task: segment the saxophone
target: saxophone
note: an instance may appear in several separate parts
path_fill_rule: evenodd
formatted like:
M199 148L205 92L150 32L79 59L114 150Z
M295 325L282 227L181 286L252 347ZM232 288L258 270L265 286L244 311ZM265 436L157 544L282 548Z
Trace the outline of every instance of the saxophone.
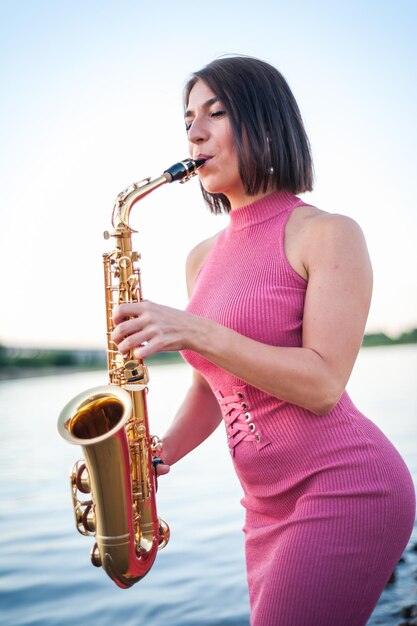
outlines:
M115 245L113 251L103 254L107 329L107 363L109 384L86 390L71 400L62 410L58 420L58 432L68 443L81 445L85 461L76 461L70 476L70 483L76 527L81 534L95 536L95 543L91 552L92 564L98 567L102 566L110 578L121 588L128 588L145 576L154 563L157 550L164 547L169 539L169 526L157 516L156 497L156 465L161 462L162 444L158 438L150 435L146 399L149 378L148 369L142 360L135 358L133 352L123 356L112 341L113 313L119 303L142 301L138 252L132 250L132 233L136 232L129 225L130 210L137 201L167 182L188 181L205 161L187 159L170 167L159 177L153 180L149 178L132 185L118 195L115 201L112 218L113 231L104 233L105 240L114 237Z

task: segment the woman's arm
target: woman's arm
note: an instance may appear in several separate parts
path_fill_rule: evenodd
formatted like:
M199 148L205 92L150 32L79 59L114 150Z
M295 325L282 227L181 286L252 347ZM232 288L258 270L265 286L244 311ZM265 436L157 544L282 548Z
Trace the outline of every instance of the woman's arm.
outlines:
M147 302L121 305L114 318L118 325L114 332L114 338L122 352L135 347L141 359L161 350L192 349L217 365L249 383L281 399L301 406L317 414L324 414L336 404L346 385L361 344L369 308L372 283L372 273L365 242L361 230L354 221L346 217L318 212L306 222L305 233L299 240L299 257L302 261L308 280L304 311L302 348L273 347L252 340L214 322L185 312ZM126 321L121 321L128 316L136 316Z
M217 427L221 421L222 417L219 405L208 383L198 372L194 371L192 384L172 423L163 438L163 462L169 466L175 463L203 442Z
M195 350L214 363L259 388L279 398L304 407L317 414L325 414L336 404L345 388L361 345L370 303L372 287L372 271L363 235L357 224L351 219L335 215L322 214L315 217L303 240L305 265L308 282L304 310L302 348L277 347L261 344L206 320Z

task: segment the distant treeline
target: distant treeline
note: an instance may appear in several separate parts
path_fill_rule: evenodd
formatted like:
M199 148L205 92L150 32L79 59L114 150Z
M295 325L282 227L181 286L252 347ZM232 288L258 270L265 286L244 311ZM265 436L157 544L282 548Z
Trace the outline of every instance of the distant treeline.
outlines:
M82 351L74 350L58 349L26 348L8 347L0 345L0 367L15 367L30 368L35 367L40 368L63 367L82 366L88 368L101 367L105 362L105 353L101 351L89 350Z
M0 344L0 377L11 377L20 375L23 371L64 369L69 368L90 370L106 368L106 355L104 350L85 350L26 348L5 346ZM407 332L404 332L395 339L381 332L366 334L363 341L363 347L384 346L413 343L417 343L417 328ZM175 352L161 353L150 358L148 362L160 363L181 361L180 355Z
M9 378L29 373L33 370L38 372L51 370L82 369L87 370L102 369L107 366L106 354L104 350L82 350L60 349L29 348L4 346L0 344L0 378ZM149 358L149 362L158 363L181 361L182 360L179 354L175 353L161 353Z
M404 332L396 338L392 338L381 332L379 333L371 333L365 334L362 346L367 347L389 345L397 345L402 344L417 343L417 327L407 332Z

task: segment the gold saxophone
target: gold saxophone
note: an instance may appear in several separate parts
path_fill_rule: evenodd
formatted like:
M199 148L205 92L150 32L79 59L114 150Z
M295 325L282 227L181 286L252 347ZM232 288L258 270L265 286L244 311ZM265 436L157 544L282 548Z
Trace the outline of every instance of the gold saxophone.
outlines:
M136 202L165 183L177 180L184 182L191 178L205 161L188 159L171 166L159 177L153 180L149 178L132 185L117 196L113 211L112 221L113 231L104 233L105 240L114 237L115 247L112 252L103 254L107 329L107 353L109 384L86 390L71 400L63 409L58 420L58 431L68 443L81 445L85 460L76 462L70 476L70 482L76 526L80 534L96 536L91 555L92 563L98 567L102 566L111 579L121 588L128 588L147 574L154 562L158 548L164 547L169 539L169 526L157 516L155 467L161 461L162 443L158 438L150 436L146 400L149 377L146 365L132 353L122 356L110 338L113 327L113 312L120 303L142 301L138 253L132 250L132 233L136 232L129 225L130 210ZM90 494L90 499L83 499L81 494Z

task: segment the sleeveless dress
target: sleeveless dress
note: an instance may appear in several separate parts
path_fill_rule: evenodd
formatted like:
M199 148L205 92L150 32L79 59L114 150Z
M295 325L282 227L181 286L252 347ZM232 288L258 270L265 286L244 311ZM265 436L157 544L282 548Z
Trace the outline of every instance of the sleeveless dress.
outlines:
M183 357L207 379L222 409L231 456L244 493L242 503L246 510L245 527L245 547L252 626L364 626L410 537L415 516L415 493L411 477L400 455L379 429L356 408L346 392L331 411L322 416L274 397L251 386L192 351L184 350ZM284 251L284 230L292 209L304 203L291 193L277 192L230 213L229 226L221 232L200 271L187 311L208 318L262 343L278 346L298 347L302 345L302 326L306 281L291 268Z

